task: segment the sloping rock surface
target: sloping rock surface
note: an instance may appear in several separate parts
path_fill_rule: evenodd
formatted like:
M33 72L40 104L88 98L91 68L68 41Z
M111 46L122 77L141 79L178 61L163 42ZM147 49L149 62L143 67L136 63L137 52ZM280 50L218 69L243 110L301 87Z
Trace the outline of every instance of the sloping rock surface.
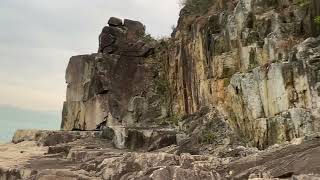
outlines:
M32 131L37 134L42 134L40 138L36 138L29 132L21 131L16 133L15 140L20 143L14 144L5 144L0 146L0 179L7 180L23 179L44 180L58 179L73 180L97 179L114 180L144 179L153 180L201 180L206 179L210 180L233 179L315 179L319 178L320 166L320 162L318 158L320 154L320 141L317 135L303 139L301 138L281 146L274 146L264 151L252 151L248 148L238 147L232 150L240 152L237 156L233 156L192 155L188 153L177 154L178 146L172 146L152 152L146 152L142 150L132 152L128 149L121 150L114 148L112 141L102 138L101 134L94 132ZM54 138L58 138L60 143L47 145L42 143ZM62 135L69 133L73 140ZM27 138L33 141L22 141ZM243 158L240 154L246 154ZM50 137L53 133L55 137Z

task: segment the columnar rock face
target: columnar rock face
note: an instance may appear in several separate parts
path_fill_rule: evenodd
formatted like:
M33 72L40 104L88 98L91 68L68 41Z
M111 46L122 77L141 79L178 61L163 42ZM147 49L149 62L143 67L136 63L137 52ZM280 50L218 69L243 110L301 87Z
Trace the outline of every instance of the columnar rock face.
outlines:
M140 22L115 18L110 18L108 22L109 26L104 27L99 37L99 48L97 53L72 57L66 70L67 94L63 110L62 131L28 130L17 130L11 143L0 145L0 180L30 179L39 180L64 179L69 180L119 180L170 180L273 179L319 179L320 165L320 42L320 28L313 23L313 17L320 14L320 1L312 0L303 7L289 0L215 0L207 13L198 14L187 7L182 10L178 26L169 40L156 41L145 34L145 27Z
M66 73L66 80L68 84L67 99L64 105L62 129L67 130L91 130L98 129L104 126L129 126L140 127L155 126L165 118L170 110L179 115L186 115L195 113L205 106L214 106L225 116L228 123L235 133L251 145L262 148L308 134L319 131L319 80L318 76L320 39L311 37L319 34L319 28L311 21L312 17L320 13L317 8L317 2L311 3L309 8L300 6L288 1L283 1L276 3L249 0L227 1L220 0L214 3L206 15L198 16L194 15L186 9L182 10L178 26L173 34L169 51L162 50L162 54L153 52L157 44L145 36L145 27L140 22L115 18L109 20L109 26L104 27L99 37L99 48L97 54L77 56L71 58ZM157 90L170 89L171 98ZM154 65L162 63L167 63L163 68ZM166 72L166 77L161 79L161 73ZM121 129L114 130L123 134L125 130ZM156 86L169 86L160 88Z
M63 111L63 120L61 126L62 130L93 130L101 128L103 126L150 126L156 120L166 117L168 108L163 99L162 95L158 91L156 80L159 80L160 69L153 65L158 62L153 57L155 45L154 41L150 40L145 37L145 27L139 22L125 19L123 24L121 19L113 18L109 19L109 26L104 27L99 37L99 48L98 53L89 55L83 55L72 57L66 70L67 96Z
M178 114L192 114L198 111L202 106L215 106L220 112L226 116L230 125L234 131L252 145L263 148L276 143L280 143L293 138L319 131L319 87L320 81L319 76L320 38L313 38L320 34L320 29L313 21L313 17L320 14L319 7L319 2L315 0L303 7L295 2L286 0L282 1L258 0L238 0L232 1L220 0L215 2L205 15L198 16L193 14L186 8L181 11L179 23L169 42L173 48L169 49L167 63L172 99L172 107L174 112Z
M99 37L99 48L96 54L71 57L66 73L66 80L68 84L67 99L64 105L62 130L89 130L100 129L105 126L112 127L119 140L128 133L126 127L157 127L168 118L174 121L179 121L183 115L189 115L199 112L202 107L213 107L232 130L234 134L249 145L263 149L271 145L320 131L319 94L319 74L320 38L315 37L320 34L320 27L313 22L315 16L320 14L318 1L313 0L303 6L295 1L274 1L238 0L232 1L220 0L213 2L207 13L198 15L186 8L182 10L177 27L167 43L159 43L146 36L144 24L136 21L112 18L108 21L109 26L104 27Z

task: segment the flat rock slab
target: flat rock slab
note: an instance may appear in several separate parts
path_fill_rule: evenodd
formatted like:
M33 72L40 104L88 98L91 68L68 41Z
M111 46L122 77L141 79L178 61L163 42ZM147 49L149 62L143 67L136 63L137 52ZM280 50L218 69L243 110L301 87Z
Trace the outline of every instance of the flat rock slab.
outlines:
M0 145L0 167L4 167L9 168L16 167L14 166L25 164L34 157L37 156L41 156L43 155L48 151L48 147L41 147L37 145L37 142L33 141L26 141L18 144L4 144Z
M78 139L81 139L89 137L97 137L97 138L101 136L101 132L97 131L59 131L39 130L17 130L14 135L13 139L12 140L13 143L17 143L25 141L36 141L40 144L46 146L51 146L59 144L64 143L72 142Z
M97 165L107 158L122 156L125 151L113 148L112 142L103 139L92 137L86 137L88 138L74 139L72 142L56 144L52 146L45 146L37 141L23 141L13 145L13 143L0 145L0 179L29 179L31 178L38 179L92 179L100 175L96 175L94 171L91 175L88 171L97 169ZM44 139L37 139L41 141ZM74 134L78 134L73 132L72 132Z
M289 178L303 174L320 174L320 139L317 137L312 140L307 141L297 145L292 144L273 147L266 150L250 156L234 161L218 170L220 174L231 179L246 179L250 177L266 177L285 178Z

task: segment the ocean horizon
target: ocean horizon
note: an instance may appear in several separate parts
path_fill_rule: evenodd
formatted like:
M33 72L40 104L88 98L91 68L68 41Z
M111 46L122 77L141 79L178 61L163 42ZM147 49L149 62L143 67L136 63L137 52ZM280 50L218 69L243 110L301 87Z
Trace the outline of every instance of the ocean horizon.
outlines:
M59 130L60 128L61 116L61 112L57 111L37 111L29 110L8 106L0 106L0 124L1 122L0 131L0 142L1 144L5 143L10 142L13 136L15 131L19 129L30 129L53 130Z

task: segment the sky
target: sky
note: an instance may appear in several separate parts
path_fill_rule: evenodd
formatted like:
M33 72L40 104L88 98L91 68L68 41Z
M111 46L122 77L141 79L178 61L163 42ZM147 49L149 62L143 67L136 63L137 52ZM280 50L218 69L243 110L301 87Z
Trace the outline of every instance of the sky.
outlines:
M65 98L65 92L66 86L64 77L66 67L70 57L74 55L94 53L98 50L98 36L110 17L112 16L137 20L143 22L147 28L147 32L156 37L168 36L171 32L171 27L176 24L180 8L177 0L1 0L0 7L0 105L10 106L37 111L61 111L63 102Z

